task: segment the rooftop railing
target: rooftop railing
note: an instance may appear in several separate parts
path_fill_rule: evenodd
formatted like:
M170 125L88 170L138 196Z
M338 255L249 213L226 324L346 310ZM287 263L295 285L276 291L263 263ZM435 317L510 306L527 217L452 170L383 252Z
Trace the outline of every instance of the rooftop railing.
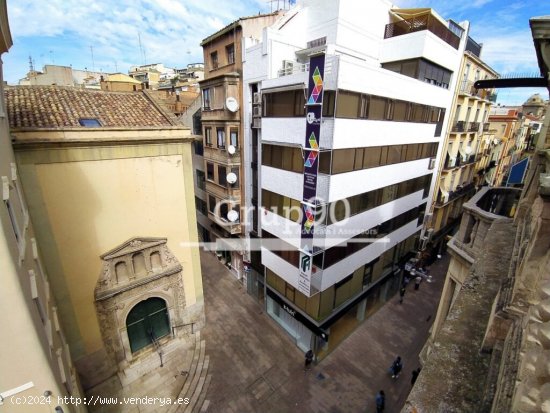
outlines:
M443 40L454 48L458 50L460 41L459 37L448 29L446 25L430 14L425 15L403 20L394 23L386 24L384 38L390 38L415 32L426 30L428 30Z

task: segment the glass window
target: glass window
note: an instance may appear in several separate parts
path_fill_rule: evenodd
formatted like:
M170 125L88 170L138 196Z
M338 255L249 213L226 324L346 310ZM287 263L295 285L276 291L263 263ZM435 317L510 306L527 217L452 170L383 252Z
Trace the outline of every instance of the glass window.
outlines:
M265 104L264 113L264 117L290 117L305 116L305 97L303 89L294 90L274 93L267 93L263 95Z
M214 196L210 195L209 194L208 201L209 206L208 207L210 212L213 213L214 213L216 205L216 200Z
M238 130L233 128L231 128L230 131L230 145L234 146L236 149L239 145L238 140Z
M203 108L206 109L210 109L211 105L211 90L208 88L202 90Z
M217 69L218 67L218 55L217 51L210 53L211 63L212 69Z
M331 173L331 152L329 151L324 151L319 153L319 159L318 157L319 167L319 171L320 173L329 174Z
M334 115L335 103L336 92L335 91L331 91L325 90L323 94L323 107L322 116L327 117L333 117Z
M385 162L388 164L393 164L398 163L400 162L401 154L401 145L393 145L388 147L387 161Z
M374 96L370 96L369 106L368 111L368 119L375 120L384 120L386 117L386 111L387 99L382 97Z
M333 151L333 158L332 173L334 174L348 172L353 170L355 157L355 149L339 149Z
M278 145L272 145L271 148L272 155L271 160L271 166L277 168L282 169L282 167L283 147Z
M227 60L228 64L234 64L235 62L235 51L234 44L229 44L231 45L226 46L226 52Z
M357 118L359 114L360 102L360 94L346 91L339 91L338 96L336 110L336 117L349 118Z
M211 181L214 181L214 165L211 163L207 162L207 179Z
M205 130L205 145L208 146L212 146L212 130L210 127L206 127Z
M227 185L226 174L227 176L226 168L225 166L219 165L218 166L218 181L219 185L226 187Z
M363 169L363 162L364 148L356 148L355 151L355 157L354 170L359 170Z
M393 120L396 121L406 121L408 117L408 103L404 101L394 101L393 108Z
M223 128L217 128L217 144L218 148L225 148L225 129Z
M205 180L205 176L204 172L200 170L196 170L196 174L197 186L199 189L205 190L206 188Z
M363 167L365 168L369 168L376 167L380 165L380 147L373 147L369 148L365 148L364 154L364 158Z
M271 166L272 162L271 163L272 155L272 145L264 144L262 146L262 165Z

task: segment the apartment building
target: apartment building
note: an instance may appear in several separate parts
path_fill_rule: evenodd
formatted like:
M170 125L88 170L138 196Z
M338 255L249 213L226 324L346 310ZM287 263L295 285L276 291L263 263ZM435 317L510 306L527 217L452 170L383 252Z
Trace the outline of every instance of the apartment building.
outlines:
M263 28L272 24L278 17L278 12L241 18L203 40L201 44L204 55L204 79L200 83L202 98L201 128L204 139L204 187L207 197L207 215L210 222L206 227L200 224L199 231L204 240L217 243L216 255L240 280L245 275L249 260L241 208L244 204L244 191L243 170L250 165L243 162L245 143L242 135L244 128L242 107L243 97L242 84L243 62L243 46L245 39L259 39ZM198 170L195 175L200 176L202 171Z
M31 64L31 69L27 74L25 78L19 80L19 85L40 85L45 86L49 85L68 86L90 89L100 89L100 78L109 75L104 72L84 69L84 70L73 69L71 66L51 65L44 65L42 71L34 70Z
M432 9L397 9L385 0L364 2L328 1L303 1L265 31L260 42L250 41L246 52L244 70L245 140L250 141L252 161L258 165L258 191L250 194L260 206L253 222L262 238L261 263L265 268L266 311L290 336L301 350L313 349L319 359L338 345L357 325L374 312L399 289L404 263L416 252L426 209L433 197L433 175L440 155L460 65L467 39L463 27L442 18Z
M506 185L506 178L513 161L518 157L522 147L521 142L525 131L522 132L522 115L518 107L497 106L492 108L489 114L489 130L493 139L493 145L491 157L494 167L488 174L486 179L494 186Z
M494 79L499 75L481 59L482 46L468 35L458 77L453 103L451 107L450 121L446 132L439 166L434 199L431 209L432 215L427 223L428 228L426 243L438 253L444 248L447 241L446 236L454 230L459 222L463 204L474 194L476 185L483 184L477 172L487 164L488 151L486 149L489 130L488 118L491 106L496 100L496 93L492 90L476 89L473 84L479 79Z

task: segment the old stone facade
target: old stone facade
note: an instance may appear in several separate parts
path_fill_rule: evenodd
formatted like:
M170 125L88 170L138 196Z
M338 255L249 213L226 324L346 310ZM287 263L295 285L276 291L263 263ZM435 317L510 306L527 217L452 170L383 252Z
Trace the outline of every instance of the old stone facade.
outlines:
M107 353L122 382L130 381L135 377L139 366L143 360L152 358L158 360L157 352L162 352L167 345L185 335L186 330L177 328L189 322L185 312L185 298L182 277L182 266L168 248L164 238L134 238L101 256L103 267L95 292L95 300L101 332ZM128 330L128 320L130 312L140 303L151 298L159 298L165 303L169 329L167 334L162 337L154 337L160 341L133 352ZM171 350L175 347L172 343Z

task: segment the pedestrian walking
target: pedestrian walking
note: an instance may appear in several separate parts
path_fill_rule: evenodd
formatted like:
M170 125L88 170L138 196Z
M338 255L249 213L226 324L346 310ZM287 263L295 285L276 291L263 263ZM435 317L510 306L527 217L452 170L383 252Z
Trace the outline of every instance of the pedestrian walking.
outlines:
M309 370L310 367L314 357L313 351L310 348L305 354L305 361L304 370Z
M380 390L376 396L375 402L376 400L376 405L377 413L383 413L385 406L385 394L383 390Z
M412 371L411 386L414 386L415 383L421 370L421 368L420 367L415 370Z
M400 297L400 299L399 303L402 304L403 302L403 300L406 290L405 286L402 286L399 293Z
M422 280L422 276L418 273L415 278L415 285L414 289L417 290L419 289L420 284Z
M400 356L397 356L397 357L394 361L391 366L390 371L392 375L392 378L398 378L399 375L403 367L403 364Z

